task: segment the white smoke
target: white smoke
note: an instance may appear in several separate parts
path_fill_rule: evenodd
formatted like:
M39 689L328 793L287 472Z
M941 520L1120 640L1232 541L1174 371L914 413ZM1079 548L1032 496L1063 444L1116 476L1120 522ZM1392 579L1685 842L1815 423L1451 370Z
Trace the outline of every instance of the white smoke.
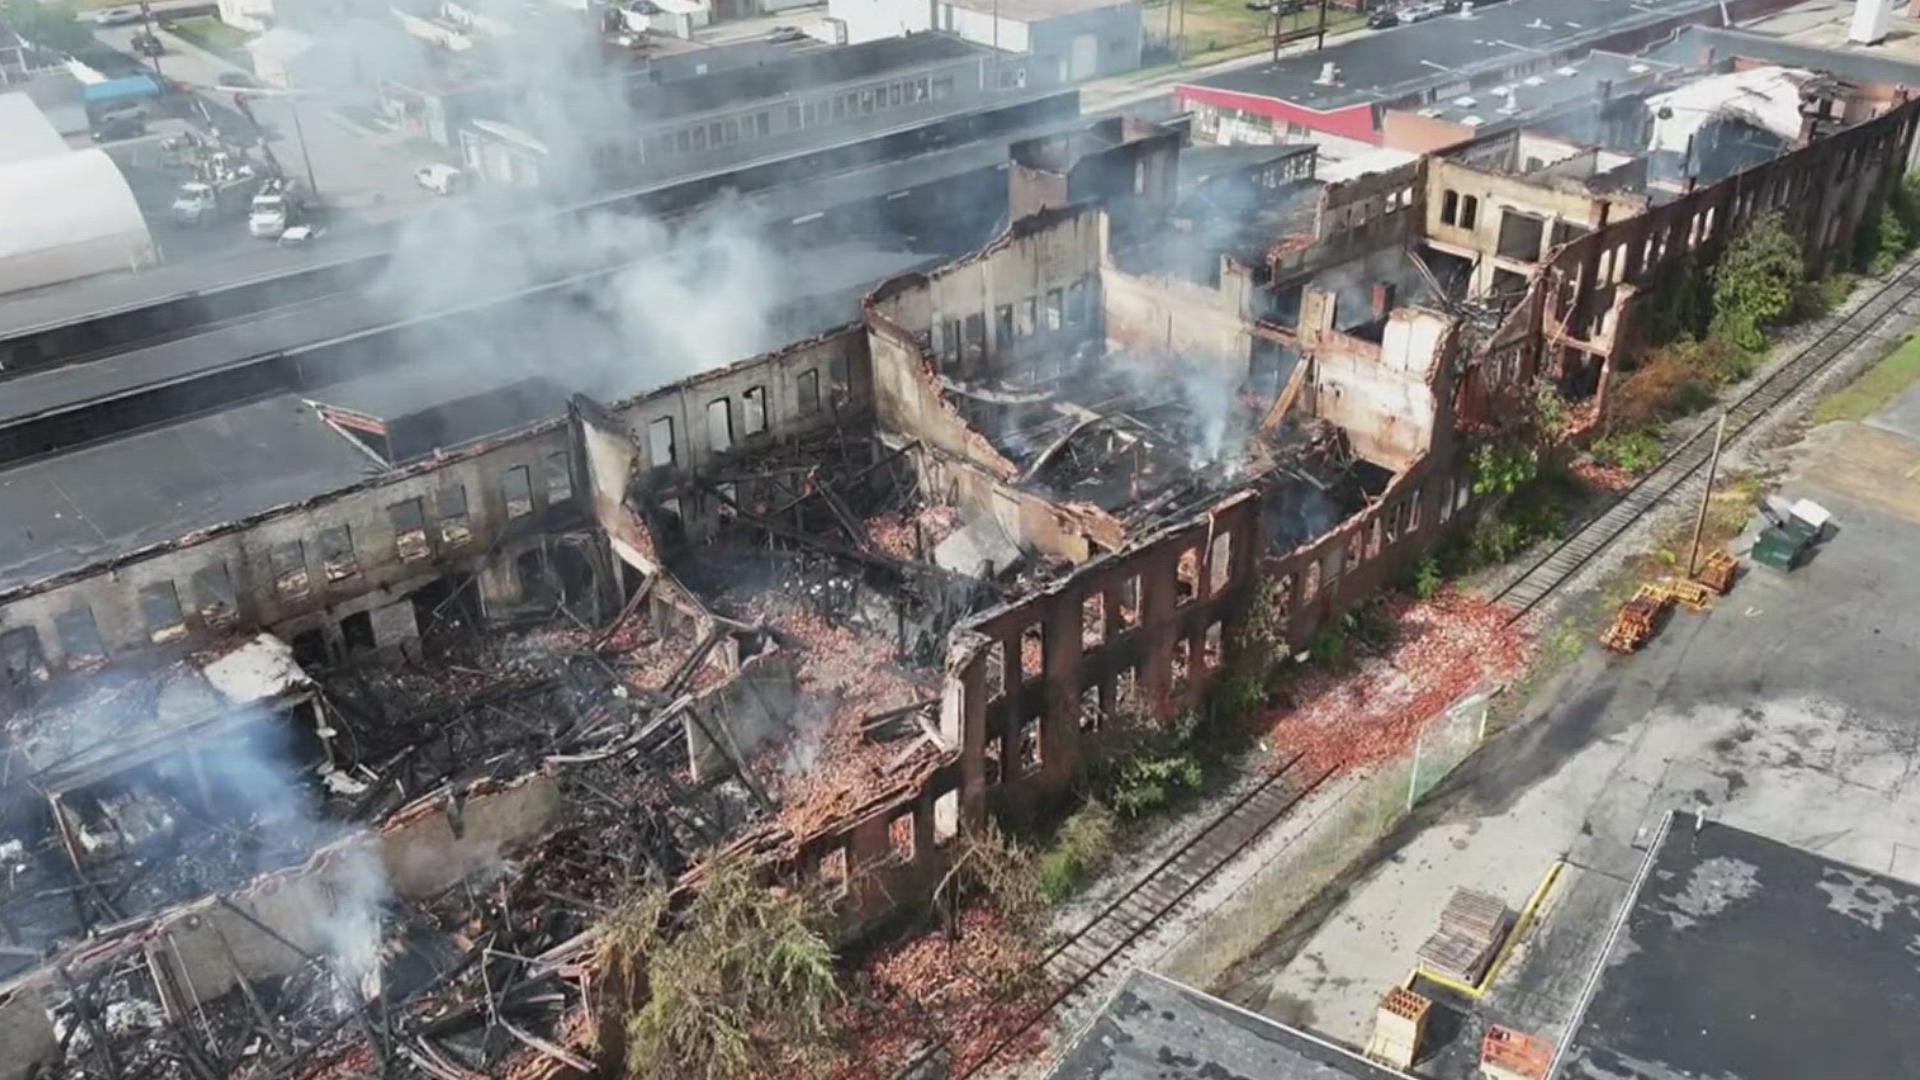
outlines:
M366 1001L380 995L383 952L384 906L391 897L391 888L381 862L369 845L356 843L341 848L328 876L334 906L322 915L317 930L326 943L336 982L336 1008L343 1013L356 1010Z

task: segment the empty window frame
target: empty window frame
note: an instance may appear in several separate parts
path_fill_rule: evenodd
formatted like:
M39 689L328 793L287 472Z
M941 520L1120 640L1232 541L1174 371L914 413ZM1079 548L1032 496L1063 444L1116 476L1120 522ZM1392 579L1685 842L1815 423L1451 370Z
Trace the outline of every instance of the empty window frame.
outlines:
M290 601L302 599L310 594L311 582L304 560L304 546L300 540L291 540L276 545L270 550L269 559L274 574L275 590L281 599Z
M55 616L55 628L68 666L98 662L107 659L106 650L90 607L83 604Z
M1233 554L1232 533L1220 532L1212 542L1209 555L1209 594L1217 593L1226 586L1232 575L1232 558Z
M1474 229L1477 222L1478 197L1469 195L1462 198L1460 206L1460 217L1459 224L1462 229Z
M172 581L163 580L148 584L139 590L139 602L145 626L151 641L157 644L177 640L186 634L184 614L177 590Z
M1014 322L1013 307L1010 303L996 306L995 316L996 340L1002 342L1009 340L1014 336Z
M331 583L341 581L357 574L359 570L353 545L350 527L343 524L321 530L316 539L316 544L326 580Z
M1068 325L1077 324L1085 320L1086 295L1087 291L1084 283L1077 281L1070 284L1066 291L1065 318Z
M463 485L439 490L436 495L436 507L442 541L450 548L457 548L469 542L472 535L466 495Z
M742 394L743 432L747 438L766 432L767 426L766 387L756 386L748 389Z
M19 626L0 632L0 678L6 686L23 687L31 683L46 682L50 676L37 632L32 626Z
M1037 306L1035 298L1029 297L1015 304L1015 331L1018 336L1027 336L1035 333L1036 323L1036 310Z
M201 620L211 628L224 628L238 621L238 598L225 562L216 561L195 571L191 579L194 602Z
M796 380L796 411L803 416L812 415L819 410L820 400L819 375L817 369L810 369L799 374Z
M508 519L514 519L526 516L533 511L532 489L529 468L525 466L514 466L505 471L502 478L502 488Z
M564 503L572 498L573 489L569 454L564 451L548 454L545 463L545 487L549 505Z
M404 561L410 562L425 559L431 554L422 499L414 498L391 504L388 508L388 515L395 539L396 554ZM461 517L465 516L464 489L452 489L459 493ZM443 518L443 534L447 522ZM445 499L446 493L442 492L440 498Z
M1452 226L1458 224L1459 204L1459 196L1457 192L1452 190L1445 190L1443 194L1440 211L1440 219L1442 224Z
M723 397L710 401L706 410L708 449L715 453L723 453L731 448L734 441L730 399Z
M1059 288L1052 288L1045 293L1044 316L1044 328L1049 331L1057 331L1062 328L1064 320L1064 309L1063 290Z
M662 468L672 465L675 461L674 425L671 417L660 417L650 422L648 427L650 464L655 468Z

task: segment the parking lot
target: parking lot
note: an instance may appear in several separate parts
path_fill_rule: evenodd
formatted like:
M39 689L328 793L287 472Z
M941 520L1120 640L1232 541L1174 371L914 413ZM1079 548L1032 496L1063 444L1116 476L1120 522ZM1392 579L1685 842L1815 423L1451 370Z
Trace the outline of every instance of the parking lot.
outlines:
M1912 554L1920 548L1920 393L1917 387L1861 422L1840 422L1816 429L1790 452L1779 490L1789 498L1812 498L1834 512L1840 529L1810 563L1788 574L1749 566L1733 592L1705 616L1678 611L1643 653L1619 658L1591 648L1544 693L1543 716L1488 746L1407 822L1320 909L1242 968L1227 995L1242 1004L1357 1046L1365 1046L1379 997L1405 976L1454 888L1479 888L1520 910L1556 863L1561 864L1536 924L1483 1000L1458 1005L1436 1031L1445 1044L1431 1074L1468 1076L1486 1023L1496 1022L1557 1041L1574 1015L1607 931L1667 811L1691 811L1842 862L1920 883L1920 717L1913 711L1913 672L1920 669L1920 575L1912 574Z

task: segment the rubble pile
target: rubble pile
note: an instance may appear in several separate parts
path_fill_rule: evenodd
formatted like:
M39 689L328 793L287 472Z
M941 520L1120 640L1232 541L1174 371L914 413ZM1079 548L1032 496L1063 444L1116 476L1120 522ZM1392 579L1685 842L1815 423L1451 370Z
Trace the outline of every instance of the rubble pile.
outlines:
M975 905L958 916L953 934L935 931L900 944L871 959L850 978L854 992L841 1018L850 1043L845 1061L832 1080L891 1080L928 1045L947 1039L953 1075L963 1074L999 1041L1019 1029L1038 1010L1047 1006L1056 988L1043 977L1039 952L988 905ZM1024 1041L995 1057L1002 1066L1035 1056L1045 1047L1045 1025L1034 1025Z
M932 504L905 511L892 511L872 515L865 523L866 540L871 549L900 560L930 559L933 549L957 530L960 524L958 508L948 505Z
M938 750L927 737L913 738L910 743L874 741L866 734L866 719L937 699L941 685L938 671L904 667L892 642L879 635L830 621L790 596L771 592L755 598L747 607L751 616L794 645L802 702L793 741L766 754L771 760L754 770L771 778L771 787L781 806L777 819L796 834L804 836L932 762Z
M1317 665L1303 670L1293 684L1293 707L1278 710L1267 736L1280 758L1304 755L1298 767L1308 776L1329 768L1357 769L1409 750L1424 724L1479 687L1491 687L1522 674L1534 656L1534 639L1524 626L1508 626L1509 610L1449 589L1431 601L1417 601L1395 593L1382 601L1393 629L1391 640L1378 655L1359 655L1355 670L1335 673Z

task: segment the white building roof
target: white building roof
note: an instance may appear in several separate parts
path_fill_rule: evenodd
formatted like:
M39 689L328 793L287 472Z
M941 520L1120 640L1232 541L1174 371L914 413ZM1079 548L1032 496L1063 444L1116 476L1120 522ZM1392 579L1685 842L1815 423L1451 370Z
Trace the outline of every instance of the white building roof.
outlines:
M1801 89L1817 76L1807 70L1770 66L1706 77L1669 92L1649 97L1646 105L1655 118L1650 149L1686 153L1692 136L1714 119L1740 119L1791 142L1801 134ZM1671 115L1662 118L1661 111L1670 110Z
M28 288L98 273L147 265L154 261L153 241L133 194L116 164L103 150L93 148L0 165L0 292Z
M38 105L24 92L0 94L0 167L40 157L68 153L69 147Z

